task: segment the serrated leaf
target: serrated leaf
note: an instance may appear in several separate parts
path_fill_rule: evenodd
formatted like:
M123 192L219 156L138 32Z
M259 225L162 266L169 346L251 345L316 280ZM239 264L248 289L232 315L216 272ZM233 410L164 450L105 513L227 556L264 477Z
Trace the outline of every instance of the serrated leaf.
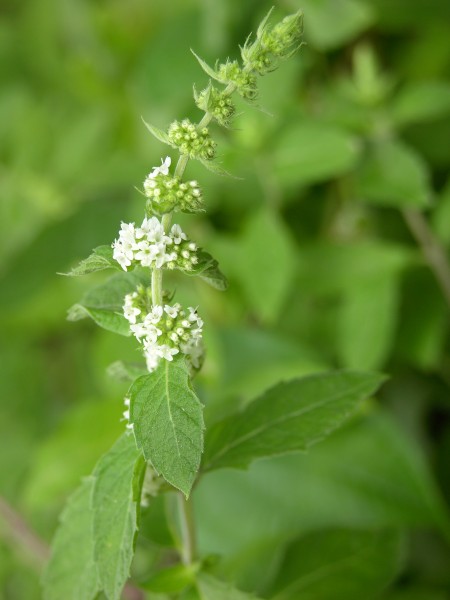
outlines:
M197 587L201 600L259 600L255 595L243 592L232 586L232 584L219 580L209 574L203 573L197 578Z
M43 577L44 600L60 600L64 598L68 600L89 600L94 599L101 588L97 570L93 555L94 549L92 533L92 520L93 514L90 508L90 502L94 482L92 478L86 478L81 485L70 497L60 519L60 525L53 540L51 557Z
M163 360L155 371L136 380L131 387L128 394L130 399L130 418L138 447L142 450L145 458L151 462L156 471L160 474L172 485L188 496L198 471L203 447L203 421L202 406L190 384L186 365L183 358L177 358L172 361Z
M81 261L78 266L75 267L67 273L61 273L61 275L70 276L79 276L111 268L118 270L122 269L113 256L113 251L112 246L104 245L95 248L89 257Z
M149 285L149 275L143 271L137 269L130 273L119 273L111 277L105 282L94 287L85 294L80 302L70 308L68 312L68 320L73 321L79 320L87 317L93 319L100 327L121 335L127 336L131 335L128 322L123 315L122 308L125 295L134 291L138 285Z
M343 529L332 530L308 533L297 540L288 547L271 595L274 600L332 600L336 598L344 598L348 600L359 600L364 597L376 597L391 582L398 573L402 565L404 556L404 538L396 532L388 531L363 531Z
M199 276L213 287L221 291L227 290L228 282L224 274L220 270L218 266L218 261L214 259L211 255L203 250L199 250L197 254L198 260L197 264L193 266L193 268L189 270L180 269L187 275L194 276Z
M315 375L278 384L252 402L241 412L233 415L217 423L207 432L202 471L208 471L224 467L245 468L255 459L296 451L303 451L324 438L341 425L358 410L361 402L375 392L384 379L381 375L371 373L338 372Z
M143 123L152 135L161 142L171 146L174 147L170 140L168 135L167 133L152 125L148 123L142 118Z
M212 78L218 81L222 81L218 78L218 76L215 70L213 69L202 59L191 49L191 51L194 56L197 60L204 71Z
M418 154L411 148L399 141L392 140L378 143L370 150L361 167L356 174L356 192L361 200L387 206L400 207L410 206L419 207L426 207L429 203L431 195L428 167Z
M134 551L134 544L138 526L140 502L140 494L145 467L145 463L135 443L133 435L125 432L113 447L98 462L93 473L93 485L91 502L93 515L94 556L101 588L109 600L119 600L125 583L128 578Z

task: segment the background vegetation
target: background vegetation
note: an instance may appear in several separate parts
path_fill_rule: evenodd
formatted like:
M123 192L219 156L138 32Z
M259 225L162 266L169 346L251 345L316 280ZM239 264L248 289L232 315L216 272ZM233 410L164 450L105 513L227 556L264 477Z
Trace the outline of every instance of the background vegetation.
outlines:
M261 83L260 104L272 117L244 105L234 129L220 136L223 165L243 180L223 179L189 163L189 176L203 183L208 215L189 219L190 236L217 256L231 284L224 295L193 279L174 278L180 299L201 307L209 356L196 384L210 424L278 380L334 368L380 370L391 375L382 392L353 423L307 453L257 462L246 472L221 470L205 477L194 495L200 550L224 558L215 568L219 574L263 595L277 591L299 574L306 548L333 555L334 548L362 549L349 570L352 578L370 564L375 574L369 592L387 600L444 600L450 583L450 523L446 501L450 501L450 377L449 328L450 278L446 252L450 246L450 81L449 3L444 0L282 0L275 2L278 14L303 8L307 47ZM0 16L0 394L0 491L46 543L52 536L63 501L125 427L120 421L126 385L108 377L107 367L116 360L136 356L135 342L98 329L92 322L66 323L66 311L97 278L58 278L95 246L113 241L120 221L141 218L142 198L135 189L161 157L161 146L147 132L139 116L163 128L176 117L199 118L192 101L192 82L200 89L208 82L188 48L211 63L234 52L273 3L259 0L174 0L170 2L58 0L3 0ZM8 600L39 598L38 572L46 549L16 540L2 510L0 521L0 596ZM170 542L160 501L146 513L135 563L135 575L144 577ZM320 590L305 591L301 599L338 598L325 581ZM327 530L325 547L316 532Z

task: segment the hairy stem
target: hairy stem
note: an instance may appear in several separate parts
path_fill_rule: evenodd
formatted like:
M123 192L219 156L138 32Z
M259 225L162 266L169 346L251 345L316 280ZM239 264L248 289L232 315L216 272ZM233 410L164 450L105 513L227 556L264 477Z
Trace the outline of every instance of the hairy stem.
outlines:
M429 266L433 272L445 298L447 304L450 308L450 265L445 250L434 235L422 213L416 210L410 209L406 209L402 211L405 220L412 234L418 243Z
M192 564L195 559L196 550L195 533L195 529L192 505L191 501L185 499L182 493L178 493L177 497L178 501L178 507L180 520L181 538L182 543L181 554L182 561L186 565Z

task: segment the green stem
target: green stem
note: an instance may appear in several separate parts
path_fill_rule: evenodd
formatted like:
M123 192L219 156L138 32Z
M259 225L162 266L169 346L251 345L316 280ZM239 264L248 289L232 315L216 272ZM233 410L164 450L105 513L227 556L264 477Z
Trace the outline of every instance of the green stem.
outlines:
M162 276L163 272L162 269L154 268L152 271L151 289L152 293L152 302L153 306L162 305Z
M185 499L184 495L182 493L178 493L178 507L180 520L181 538L182 545L181 550L181 557L184 565L189 565L195 561L196 548L194 519L191 501Z

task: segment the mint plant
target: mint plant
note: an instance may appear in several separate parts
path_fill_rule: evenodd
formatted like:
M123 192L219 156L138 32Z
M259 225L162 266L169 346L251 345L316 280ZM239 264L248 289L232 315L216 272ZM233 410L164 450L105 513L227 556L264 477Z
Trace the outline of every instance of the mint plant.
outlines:
M43 581L46 600L68 599L91 600L102 594L111 600L120 598L130 574L142 514L158 496L165 496L174 544L159 561L150 576L125 587L128 595L137 593L136 587L173 598L240 599L251 597L212 575L213 560L198 555L195 540L195 526L191 495L196 483L210 472L222 468L245 468L256 459L307 449L343 424L380 385L384 377L373 373L331 372L278 383L244 407L205 429L203 406L194 390L193 381L205 359L201 308L180 305L173 290L165 288L164 273L173 270L200 278L221 292L228 284L215 259L174 222L177 213L202 214L208 202L199 183L184 176L189 160L197 160L214 173L227 175L216 160L217 145L209 128L212 122L230 128L236 109L232 99L235 93L251 104L257 99L257 77L267 75L302 46L302 15L300 11L271 26L268 13L253 37L249 36L241 49L242 62L228 60L211 67L198 57L199 63L211 80L203 91L194 91L195 104L205 113L197 125L188 119L174 120L165 131L144 123L153 136L179 153L176 165L168 155L145 177L142 193L145 199L141 223L123 223L112 246L100 246L67 275L78 276L109 269L118 272L88 292L83 299L69 310L70 321L89 317L99 326L122 335L134 335L142 360L139 364L116 363L114 370L132 381L124 403L124 432L69 499L53 542L52 553Z

